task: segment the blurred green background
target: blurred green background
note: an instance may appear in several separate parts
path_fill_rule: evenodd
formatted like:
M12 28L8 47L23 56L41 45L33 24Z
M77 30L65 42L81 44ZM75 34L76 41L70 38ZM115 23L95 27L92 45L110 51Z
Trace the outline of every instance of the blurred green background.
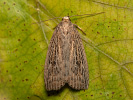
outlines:
M133 100L133 0L0 0L0 100L65 100ZM46 21L42 23L37 23L51 18L75 15L86 14L92 14L100 12L106 12L103 14L99 14L99 15L81 18L82 17L75 17L71 18L72 23L77 24L88 35L84 35L79 31L82 39L87 57L88 64L89 68L89 86L88 90L84 90L76 91L66 86L56 93L54 92L48 92L45 90L44 75L44 65L49 42L53 33L55 28L62 19L57 19Z

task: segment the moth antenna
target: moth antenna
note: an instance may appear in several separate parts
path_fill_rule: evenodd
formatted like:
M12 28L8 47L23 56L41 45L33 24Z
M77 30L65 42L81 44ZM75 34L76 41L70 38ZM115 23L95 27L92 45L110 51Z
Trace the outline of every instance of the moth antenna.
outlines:
M70 17L81 16L85 16L86 15L91 16L95 16L96 15L106 13L104 12L100 12L100 13L88 14L76 15L69 16L70 19Z
M69 13L68 16L69 18L77 16L83 16L88 15L85 17L90 16L95 16L96 15L106 13L104 12L99 12L101 13L88 14L76 15L69 16ZM52 18L42 21L41 22L43 22L55 19L64 18L62 17L54 17L56 18ZM36 23L31 23L34 24L41 23L39 22L34 22Z
M43 22L55 19L64 18L62 17L54 17L56 18L52 18L42 21L41 22ZM36 23L31 23L34 24L41 23L39 22L34 22Z

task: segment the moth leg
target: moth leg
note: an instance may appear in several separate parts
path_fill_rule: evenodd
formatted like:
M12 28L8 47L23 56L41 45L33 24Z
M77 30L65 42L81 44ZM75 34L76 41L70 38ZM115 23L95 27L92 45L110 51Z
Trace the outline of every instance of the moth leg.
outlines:
M52 29L55 30L57 26L56 26Z
M78 25L74 24L74 26L80 30L80 32L81 30L84 35L86 35L86 34Z

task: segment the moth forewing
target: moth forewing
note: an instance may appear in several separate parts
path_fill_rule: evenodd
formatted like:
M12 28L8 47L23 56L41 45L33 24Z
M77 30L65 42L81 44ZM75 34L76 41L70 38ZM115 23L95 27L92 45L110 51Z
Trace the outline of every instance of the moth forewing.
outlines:
M86 57L83 45L79 34L77 30L75 25L71 22L69 17L63 17L62 21L59 23L55 29L55 30L51 39L50 42L48 49L45 63L45 67L44 74L45 84L46 90L50 91L51 90L58 90L67 83L69 84L69 86L73 88L78 90L83 89L87 89L89 81L88 80L89 76L88 71L88 66Z

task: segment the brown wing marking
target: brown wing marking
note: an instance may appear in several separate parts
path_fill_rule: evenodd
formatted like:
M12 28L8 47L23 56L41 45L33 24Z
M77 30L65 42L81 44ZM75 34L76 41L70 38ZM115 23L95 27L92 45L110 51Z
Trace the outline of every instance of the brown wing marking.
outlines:
M45 64L44 77L46 90L50 91L51 90L58 90L63 86L65 85L63 73L64 69L63 68L64 64L62 60L62 56L61 41L60 36L58 31L57 30L56 28L55 32L54 32L49 45L47 54Z
M88 66L86 57L85 52L81 39L77 30L75 29L74 29L71 36L71 45L70 49L71 47L70 56L70 68L69 72L68 81L69 86L71 86L73 88L78 90L83 89L88 89L89 79L88 70Z

